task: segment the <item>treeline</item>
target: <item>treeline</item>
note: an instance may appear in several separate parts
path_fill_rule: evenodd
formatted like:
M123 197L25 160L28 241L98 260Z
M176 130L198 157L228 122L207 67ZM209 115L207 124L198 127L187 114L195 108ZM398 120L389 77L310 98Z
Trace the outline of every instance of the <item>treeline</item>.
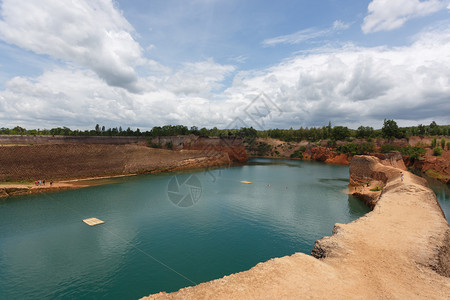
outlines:
M450 136L450 125L437 125L434 121L429 125L420 125L412 127L407 127L399 128L395 120L385 120L382 128L377 130L368 126L360 126L358 129L354 130L344 126L332 126L330 121L329 126L292 129L273 129L262 131L258 131L253 128L227 129L219 129L216 127L210 129L193 126L189 128L183 125L173 125L157 126L148 131L141 131L138 127L135 131L129 127L125 129L121 127L107 128L98 124L91 130L73 130L67 127L60 127L49 129L34 129L30 130L17 126L11 129L7 128L0 128L0 134L11 135L44 135L85 136L143 136L147 137L166 136L185 135L192 134L200 136L237 136L249 139L257 137L267 137L277 139L288 142L297 142L303 140L314 142L321 140L330 140L335 141L355 138L368 139L381 137L390 139L393 138L401 138L413 136Z
M412 136L450 136L450 125L437 125L434 121L429 125L423 125L421 124L417 126L400 128L394 120L385 120L382 128L376 130L372 127L366 126L360 126L357 130L350 129L344 126L336 126L332 127L330 122L328 126L296 129L274 129L258 132L258 137L268 137L288 142L307 140L311 142L315 142L321 140L346 140L352 138L368 139L373 138L406 138Z
M193 134L199 136L238 136L242 137L251 136L257 136L258 132L252 128L228 129L219 129L215 127L211 129L202 128L200 129L195 126L189 127L182 125L169 125L153 127L150 131L142 131L138 128L133 131L129 126L126 130L121 127L110 128L106 129L105 126L101 126L98 124L91 130L73 130L67 127L60 127L49 129L36 129L28 130L19 126L17 126L11 129L4 127L0 128L0 134L9 135L45 135L82 136L143 136L148 137L167 136L186 135Z

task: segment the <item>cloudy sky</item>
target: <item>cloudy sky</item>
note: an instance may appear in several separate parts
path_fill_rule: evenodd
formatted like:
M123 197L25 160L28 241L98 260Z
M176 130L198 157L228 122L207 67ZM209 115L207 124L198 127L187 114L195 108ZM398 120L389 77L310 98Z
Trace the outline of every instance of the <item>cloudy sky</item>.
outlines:
M0 127L50 128L60 126L83 129L92 128L98 123L107 127L119 126L146 129L167 124L206 127L230 128L248 126L260 129L308 126L343 125L355 128L362 124L380 128L384 118L395 119L401 126L427 124L434 120L439 124L450 124L450 0L289 0L275 1L237 0L35 0L0 0Z

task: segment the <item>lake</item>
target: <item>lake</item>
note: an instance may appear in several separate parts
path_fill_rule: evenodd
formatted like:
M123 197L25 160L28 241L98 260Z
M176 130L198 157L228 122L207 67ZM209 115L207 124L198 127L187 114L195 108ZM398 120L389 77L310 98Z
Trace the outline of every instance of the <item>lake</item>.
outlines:
M335 223L347 223L360 217L369 211L367 207L346 193L348 181L348 167L292 160L251 159L247 165L229 168L172 174L146 175L112 179L113 184L95 186L74 190L17 197L0 200L0 299L97 298L134 299L162 291L168 292L249 269L260 262L298 252L310 253L316 240L331 234ZM104 220L104 224L92 227L81 221L92 216Z

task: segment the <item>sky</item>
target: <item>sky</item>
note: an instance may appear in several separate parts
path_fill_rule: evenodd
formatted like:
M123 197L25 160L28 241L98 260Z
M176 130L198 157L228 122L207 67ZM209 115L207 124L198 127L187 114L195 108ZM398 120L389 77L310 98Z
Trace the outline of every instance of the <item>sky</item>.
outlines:
M155 126L174 125L227 128L253 127L259 130L275 128L293 128L332 125L356 128L361 125L381 128L385 118L395 120L401 127L433 122L450 125L450 0L284 0L276 1L236 0L38 0L0 0L0 127L50 128L64 126L74 129L93 129L96 124L112 127L150 129Z

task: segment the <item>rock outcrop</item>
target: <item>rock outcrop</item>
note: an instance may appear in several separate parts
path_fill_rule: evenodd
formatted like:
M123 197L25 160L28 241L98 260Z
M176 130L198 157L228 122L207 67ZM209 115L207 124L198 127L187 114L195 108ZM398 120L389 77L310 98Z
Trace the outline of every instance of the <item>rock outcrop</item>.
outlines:
M382 192L372 211L361 218L348 224L336 224L332 235L317 241L311 256L300 253L285 257L273 259L257 265L249 270L195 286L184 288L172 294L161 293L152 295L147 299L331 299L448 299L450 292L449 272L450 268L450 229L434 193L427 187L424 180L401 169L395 168L375 157L355 156L351 164L351 180L358 182L361 178L375 180L383 183ZM405 175L402 182L400 175L401 171Z
M450 184L450 152L446 151L445 153L447 157L439 157L429 156L423 159L415 160L412 166L414 169L419 170L424 173L443 182L443 183Z

